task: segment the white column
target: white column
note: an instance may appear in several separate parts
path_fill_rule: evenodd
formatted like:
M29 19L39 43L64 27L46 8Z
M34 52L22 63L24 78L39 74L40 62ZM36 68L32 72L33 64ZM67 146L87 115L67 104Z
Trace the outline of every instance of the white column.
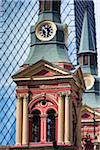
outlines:
M21 145L22 141L22 98L19 96L17 96L16 107L16 145Z
M70 104L70 121L69 119L70 123L70 141L72 145L73 143L73 117L72 110L73 112L72 108L73 110L72 105L72 98L74 97L70 97L70 101L69 99L70 103L69 106Z
M76 149L81 150L81 104L82 103L78 104L77 110L78 110L77 123L77 146L78 148Z
M29 96L25 95L23 101L23 127L22 140L22 144L24 145L28 145L29 139L29 127L28 114L28 97Z
M64 110L65 112L64 107L64 96L60 94L59 93L58 106L58 143L60 144L64 142Z
M72 136L71 133L72 135L72 118L70 113L72 110L72 108L70 108L70 101L69 96L70 92L67 92L65 98L65 144L71 144L71 143L72 138L71 140ZM71 117L71 118L70 119L70 117Z

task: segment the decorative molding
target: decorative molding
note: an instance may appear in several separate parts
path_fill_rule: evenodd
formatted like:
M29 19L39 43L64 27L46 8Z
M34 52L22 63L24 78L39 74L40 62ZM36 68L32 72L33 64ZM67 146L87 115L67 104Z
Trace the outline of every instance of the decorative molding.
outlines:
M46 119L48 115L46 114L41 114L40 117Z
M29 94L23 94L23 98L24 100L28 100L28 98Z
M19 101L21 100L28 101L29 94L28 93L26 94L18 94L17 92L16 96L16 100Z
M59 92L58 95L58 96L62 97L60 96L69 96L71 92L71 91L68 90L68 91Z
M17 100L22 100L23 98L23 94L18 94L17 92L16 97Z

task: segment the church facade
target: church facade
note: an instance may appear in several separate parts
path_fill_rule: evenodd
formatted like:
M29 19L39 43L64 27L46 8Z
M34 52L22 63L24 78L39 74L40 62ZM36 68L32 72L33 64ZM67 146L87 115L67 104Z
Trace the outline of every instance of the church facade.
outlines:
M33 26L31 26L30 33L31 34L30 51L28 56L26 60L15 75L13 75L13 79L17 86L16 91L16 145L13 147L8 147L8 149L18 149L51 150L55 149L64 150L81 150L81 148L88 150L99 149L100 143L100 99L99 101L100 93L99 84L100 80L97 74L97 53L95 45L95 40L94 42L92 32L90 29L90 25L87 10L86 8L84 15L81 37L80 40L80 46L77 54L79 66L73 66L69 59L67 46L68 40L68 26L61 23L60 14L60 9L61 1L50 0L42 1L44 0L39 0L39 17L37 23ZM82 107L82 103L84 104Z
M16 93L17 96L16 103L16 147L20 149L22 148L43 149L73 149L81 150L81 117L82 95L85 90L85 85L82 72L80 66L74 67L71 63L68 56L67 51L67 42L68 38L67 25L62 24L60 18L60 9L61 1L45 1L39 0L39 17L38 21L36 25L32 26L30 31L31 33L31 39L30 50L29 55L23 65L17 73L13 75L13 79L17 86Z

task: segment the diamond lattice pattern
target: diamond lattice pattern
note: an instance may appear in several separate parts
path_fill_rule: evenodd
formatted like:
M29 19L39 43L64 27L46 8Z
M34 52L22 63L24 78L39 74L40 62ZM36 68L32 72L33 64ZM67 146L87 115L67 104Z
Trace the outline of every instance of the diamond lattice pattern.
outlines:
M14 82L13 82L11 77L19 68L22 65L26 58L29 52L30 40L30 26L36 23L36 22L38 18L38 1L36 0L0 0L0 145L14 145L15 143L16 123L15 115L16 109L16 90L15 92L16 86ZM73 12L74 7L72 1L70 0L62 0L61 11L61 16L62 22L67 23L69 27L69 42L68 40L69 55L72 62L72 63L76 63L75 39L74 16L74 10Z

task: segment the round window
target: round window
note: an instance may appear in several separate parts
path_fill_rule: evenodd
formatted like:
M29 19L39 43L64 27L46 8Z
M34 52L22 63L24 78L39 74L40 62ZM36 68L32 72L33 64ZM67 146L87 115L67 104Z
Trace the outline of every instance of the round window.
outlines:
M44 100L40 103L44 106L46 105L46 100Z

